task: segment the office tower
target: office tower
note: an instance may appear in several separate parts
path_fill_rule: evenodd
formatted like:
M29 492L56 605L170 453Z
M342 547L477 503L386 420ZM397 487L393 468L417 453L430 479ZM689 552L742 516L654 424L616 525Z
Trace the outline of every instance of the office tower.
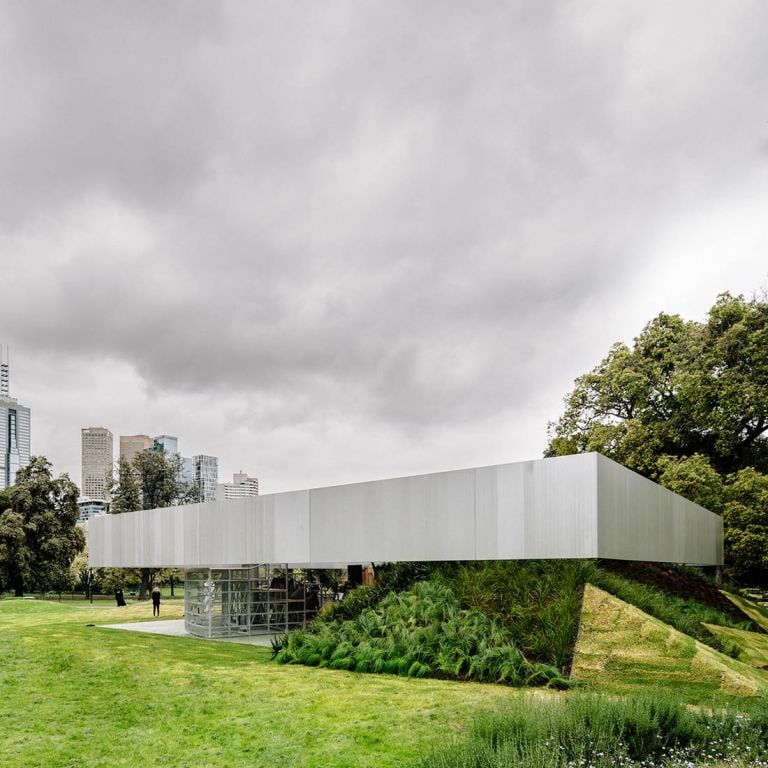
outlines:
M178 438L170 435L161 435L153 438L153 450L159 453L166 454L171 456L178 455Z
M113 469L113 435L108 429L101 427L91 427L81 429L82 451L82 478L81 495L92 500L109 501L108 486L108 479L111 480Z
M179 456L180 461L179 470L179 481L184 484L189 485L195 482L196 478L195 464L193 458L189 457Z
M154 447L154 442L152 438L147 435L138 435L122 436L119 437L119 452L120 458L123 458L130 463L137 454Z
M181 484L189 486L195 481L195 470L193 458L181 456L178 450L178 437L167 435L159 435L153 439L152 450L163 455L167 463L178 459L178 470L176 481Z
M30 409L18 403L16 399L10 396L10 382L8 351L3 356L3 350L0 345L0 490L15 484L17 470L27 466L30 456L30 442L31 420Z
M194 468L194 479L200 490L200 501L214 501L216 498L216 490L218 479L218 461L217 457L204 455L197 455L192 457Z
M216 500L222 500L258 496L259 494L259 483L258 478L250 477L244 472L234 473L232 483L221 483L217 485L216 492Z

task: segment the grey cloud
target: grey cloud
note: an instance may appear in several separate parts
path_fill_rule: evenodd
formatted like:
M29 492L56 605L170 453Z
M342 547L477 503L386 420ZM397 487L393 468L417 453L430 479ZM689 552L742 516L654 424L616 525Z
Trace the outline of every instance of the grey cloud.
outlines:
M121 9L95 4L17 5L5 11L13 31L0 85L16 109L0 129L0 222L10 243L33 239L32 253L46 261L64 221L87 230L93 223L82 201L135 215L147 232L120 243L73 245L67 259L41 272L20 264L16 277L22 289L45 300L45 309L26 317L22 291L0 313L21 344L91 361L118 359L135 367L151 392L218 393L268 403L260 418L306 419L316 410L352 409L369 418L417 428L477 418L529 402L564 369L579 363L568 335L570 319L618 291L630 291L650 229L751 170L765 134L760 96L768 82L768 58L759 35L768 12L757 2L709 21L696 3L669 14L628 4L610 12L602 5L488 3L481 11L456 3L433 8L403 3L306 6L231 4L207 6L132 4Z

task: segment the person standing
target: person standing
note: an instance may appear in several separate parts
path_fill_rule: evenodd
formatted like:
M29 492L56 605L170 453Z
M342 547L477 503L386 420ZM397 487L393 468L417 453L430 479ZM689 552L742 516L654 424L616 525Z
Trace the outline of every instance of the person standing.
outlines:
M160 616L160 607L161 591L159 585L155 584L155 585L151 593L152 602L153 606L153 616Z

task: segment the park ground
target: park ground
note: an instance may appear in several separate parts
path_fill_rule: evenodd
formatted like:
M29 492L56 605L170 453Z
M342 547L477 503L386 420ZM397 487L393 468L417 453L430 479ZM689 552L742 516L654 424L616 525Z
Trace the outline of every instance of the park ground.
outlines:
M180 767L267 766L355 767L416 765L431 751L464 738L478 712L498 710L513 700L555 701L572 693L432 679L415 679L275 664L269 648L107 629L102 625L152 620L150 603L131 602L124 609L105 602L0 599L0 763L4 768L104 766ZM768 635L750 637L748 663L728 659L597 590L588 593L574 675L588 690L613 696L673 685L681 701L699 705L732 706L768 695L768 673L762 668ZM164 600L162 620L182 617L183 600Z

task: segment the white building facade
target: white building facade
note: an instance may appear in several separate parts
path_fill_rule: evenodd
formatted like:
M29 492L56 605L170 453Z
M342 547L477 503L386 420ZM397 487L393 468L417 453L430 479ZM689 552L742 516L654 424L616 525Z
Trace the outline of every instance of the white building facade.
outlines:
M188 632L208 637L285 629L307 616L288 598L288 571L293 568L332 568L373 563L404 561L551 559L611 559L721 566L723 559L723 522L719 516L595 453L203 503L94 518L89 525L89 564L93 567L184 567L188 591L185 620ZM286 581L284 588L273 583L275 568ZM280 591L280 605L270 605L274 589ZM271 622L279 614L281 624Z
M283 563L316 568L375 562L495 559L603 558L719 566L723 561L722 518L596 453L571 456L320 488L135 512L95 520L91 532L89 559L92 566L189 568L200 566L240 567L244 564Z

